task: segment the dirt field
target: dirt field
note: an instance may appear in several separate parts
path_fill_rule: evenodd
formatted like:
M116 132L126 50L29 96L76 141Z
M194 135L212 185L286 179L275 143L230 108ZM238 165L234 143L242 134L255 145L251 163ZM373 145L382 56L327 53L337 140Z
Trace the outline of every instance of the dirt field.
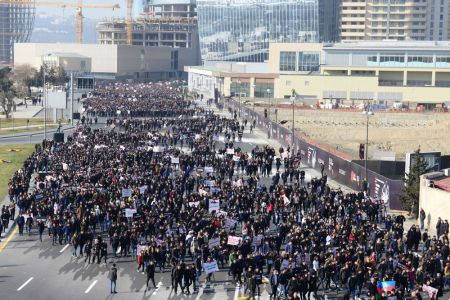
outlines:
M414 151L420 146L422 151L441 151L443 155L450 154L450 139L449 135L450 121L450 113L435 114L431 113L411 113L375 111L375 115L369 118L369 158L373 157L373 151L385 151L396 152L396 160L405 160L405 153ZM355 158L358 158L359 143L366 143L366 116L360 111L352 111L295 109L295 129L310 138ZM283 125L291 129L292 119L292 109L288 107L282 108L278 107L278 123L282 120L289 121ZM274 108L271 108L272 114L271 119L275 120ZM261 113L264 108L260 108Z

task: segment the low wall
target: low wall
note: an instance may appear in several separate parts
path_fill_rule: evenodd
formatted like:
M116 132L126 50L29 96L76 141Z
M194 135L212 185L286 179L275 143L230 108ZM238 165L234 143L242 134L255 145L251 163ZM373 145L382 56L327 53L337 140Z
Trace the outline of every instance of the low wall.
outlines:
M434 230L439 216L443 220L450 219L450 192L446 191L436 188L431 187L427 187L425 181L424 176L421 176L420 183L420 192L419 209L423 208L426 214L425 226Z
M224 103L224 107L240 113L243 118L251 122L255 119L257 128L265 132L270 132L271 138L276 140L286 148L289 144L296 152L300 152L301 158L301 162L320 172L323 163L326 172L331 179L356 191L361 190L363 181L366 176L366 169L337 154L327 151L321 147L306 141L298 136L294 136L292 132L286 128L266 118L262 115L254 111L250 108L230 99L226 99ZM401 194L400 186L404 183L398 180L391 180L367 169L367 180L370 186L369 195L374 198L379 198L389 205L389 209L400 210L403 209L398 201L396 194Z

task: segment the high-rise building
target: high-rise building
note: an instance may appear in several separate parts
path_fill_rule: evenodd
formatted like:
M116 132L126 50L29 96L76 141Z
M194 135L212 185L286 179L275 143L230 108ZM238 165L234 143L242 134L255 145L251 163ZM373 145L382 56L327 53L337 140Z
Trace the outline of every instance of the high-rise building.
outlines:
M165 0L148 0L144 6L139 18L134 20L132 27L132 45L161 47L184 48L189 48L194 49L198 54L193 64L201 64L200 56L197 20L195 6L195 0L175 0L171 1ZM127 36L126 31L126 24L125 20L109 20L99 22L98 27L99 37L98 39L100 44L110 44L125 45Z
M0 5L0 64L11 64L13 59L13 51L14 43L21 42L29 42L34 25L35 15L35 5Z
M342 0L340 12L340 33L339 40L343 42L351 42L361 40L384 40L382 39L442 41L448 40L450 32L448 26L450 11L450 1L446 0Z
M338 12L334 4L335 0L294 0L284 1L262 0L197 0L197 9L199 24L200 46L203 61L221 61L262 62L268 59L269 43L313 43L325 41L333 42L337 36Z

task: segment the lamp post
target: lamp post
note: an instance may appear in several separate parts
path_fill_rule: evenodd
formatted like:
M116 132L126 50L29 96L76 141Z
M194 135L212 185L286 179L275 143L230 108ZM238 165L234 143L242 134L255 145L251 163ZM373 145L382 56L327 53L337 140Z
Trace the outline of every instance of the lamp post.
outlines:
M292 142L291 140L292 146L292 150L293 148L293 144L295 133L295 111L294 113L295 103L296 97L293 96L290 98L292 102Z
M240 119L241 115L241 83L242 83L240 79L237 81L239 88L239 115L238 113Z
M255 112L255 103L256 99L255 94L255 89L256 85L254 84L252 85L253 89L253 99L254 97L253 105L253 109Z
M269 102L268 113L269 121L270 119L270 110L271 104L270 99L271 101L270 96L270 92L272 91L268 88L267 90Z
M363 114L365 114L367 118L366 119L366 138L365 157L365 178L367 181L367 167L368 149L368 145L369 127L369 117L374 115L373 111L372 110L371 103L370 101L366 101L364 109Z
M42 104L44 107L44 140L46 140L47 126L47 111L46 86L46 73L47 67L46 63L43 63L43 100Z

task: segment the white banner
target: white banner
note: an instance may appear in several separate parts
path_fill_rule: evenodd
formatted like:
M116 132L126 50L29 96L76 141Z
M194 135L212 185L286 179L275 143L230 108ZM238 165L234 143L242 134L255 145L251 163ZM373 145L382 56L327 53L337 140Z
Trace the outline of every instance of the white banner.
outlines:
M262 241L262 237L260 236L253 236L253 240L252 245L255 246L261 246Z
M289 268L289 261L285 259L284 259L281 265L280 270L283 270L285 268Z
M165 147L160 146L156 146L153 148L153 152L164 152L165 148Z
M206 183L208 187L214 186L215 184L215 180L206 180Z
M219 136L213 136L213 140L215 141L219 141Z
M220 210L220 201L221 200L211 199L209 201L209 212L216 211Z
M283 158L287 158L289 155L289 153L287 152L283 152L282 155Z
M305 256L305 262L308 266L311 262L311 255L310 253L306 253Z
M211 167L205 166L204 171L205 169L205 173L213 173L214 171L213 172L213 167Z
M242 186L242 180L240 179L238 180L232 183L235 185L233 186L240 187Z
M218 263L214 260L213 262L205 262L204 265L205 273L208 274L219 271L217 264Z
M290 200L285 196L287 195L283 195L284 205L285 206L289 205L290 204Z
M220 246L220 237L218 237L210 239L208 243L209 243L209 247L210 249L214 247Z
M227 154L234 154L234 148L228 148L227 150Z
M122 198L124 198L131 197L132 195L132 189L122 189Z
M194 207L198 207L199 203L199 201L195 201L193 202L189 202L189 207L196 206Z
M438 289L432 287L424 284L422 287L423 291L427 291L431 299L436 299L436 296L438 292Z
M234 228L237 222L236 220L230 219L227 218L226 221L226 227L229 228Z
M233 236L229 236L227 241L228 245L241 245L242 241L242 238L241 237Z
M207 195L208 193L204 190L201 188L200 187L198 192L200 196Z
M133 217L133 214L138 212L137 211L136 209L125 209L125 217Z
M233 159L233 161L240 161L240 157L239 156L235 156L234 154Z
M159 239L155 238L154 239L154 240L157 246L159 246L163 241Z
M144 194L144 193L147 188L147 187L145 184L144 186L138 187L138 188L140 192L140 194Z
M174 164L179 164L179 158L177 157L171 157L171 163Z

